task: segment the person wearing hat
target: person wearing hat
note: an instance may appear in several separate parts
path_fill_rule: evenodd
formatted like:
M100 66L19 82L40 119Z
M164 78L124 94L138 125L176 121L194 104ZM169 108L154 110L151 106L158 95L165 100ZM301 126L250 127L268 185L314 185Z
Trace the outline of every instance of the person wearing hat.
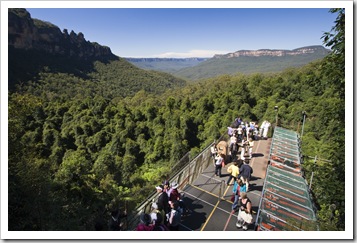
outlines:
M137 231L152 231L154 227L151 223L152 223L151 216L149 214L143 213L140 216L140 223L137 225L136 230Z
M165 216L169 211L169 205L168 203L169 199L167 193L164 192L164 187L161 185L157 186L156 185L156 189L159 195L157 201L158 210L160 211L163 216ZM166 222L165 219L164 217L164 222Z
M178 184L175 182L174 181L171 185L171 191L169 197L169 201L181 200L180 199L180 195L177 188L178 188Z
M175 182L174 181L171 185L171 189L172 189L169 199L169 201L177 201L179 202L179 206L182 210L182 216L186 216L187 211L186 206L183 200L182 196L179 192L178 189L179 185Z

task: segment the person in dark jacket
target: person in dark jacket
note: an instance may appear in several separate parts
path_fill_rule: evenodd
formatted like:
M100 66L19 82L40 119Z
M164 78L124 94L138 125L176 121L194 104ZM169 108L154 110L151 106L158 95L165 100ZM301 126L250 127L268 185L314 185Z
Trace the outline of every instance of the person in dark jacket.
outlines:
M248 160L244 160L244 162L242 166L240 167L239 172L239 178L242 177L244 177L246 179L245 182L246 186L246 190L248 191L249 185L249 181L251 180L251 176L253 172L253 170L251 166L250 167L249 162Z
M166 222L166 220L165 216L169 211L170 207L169 206L169 199L167 193L164 192L164 187L161 185L157 186L156 185L156 189L159 194L157 202L158 209L162 214L164 217L164 222Z
M169 229L171 231L178 231L182 215L182 208L179 207L179 203L176 199L175 201L172 201L170 205L171 209L170 213L167 214Z

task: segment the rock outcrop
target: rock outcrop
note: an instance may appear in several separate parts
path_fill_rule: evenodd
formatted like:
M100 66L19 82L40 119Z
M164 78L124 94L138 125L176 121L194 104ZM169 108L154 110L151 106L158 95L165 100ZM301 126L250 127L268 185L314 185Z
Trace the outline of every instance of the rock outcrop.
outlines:
M81 59L112 59L119 58L111 52L110 47L102 46L95 42L90 42L85 40L83 33L76 33L72 31L68 34L68 30L64 29L63 32L56 26L48 22L31 18L30 13L24 9L9 9L8 14L8 45L17 49L23 49L25 50L34 49L46 52L52 54L58 54Z

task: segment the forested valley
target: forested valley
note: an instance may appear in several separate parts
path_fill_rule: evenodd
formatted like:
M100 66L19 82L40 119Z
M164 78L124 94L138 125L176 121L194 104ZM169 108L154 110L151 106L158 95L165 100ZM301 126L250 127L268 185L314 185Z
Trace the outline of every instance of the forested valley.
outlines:
M82 76L49 67L45 67L29 80L23 80L8 94L8 189L9 230L94 230L95 223L108 219L111 207L127 205L129 211L154 191L154 186L169 176L172 168L179 159L189 151L192 157L222 135L237 116L252 121L275 120L274 106L279 106L279 126L300 132L302 121L302 110L307 114L302 145L307 181L314 174L312 189L318 210L320 230L344 230L345 168L345 122L344 9L331 9L339 14L331 33L323 34L322 41L333 50L326 58L299 68L293 68L274 74L225 75L196 82L184 81L162 73L146 72L137 76L136 69L122 60L98 61ZM127 86L116 81L118 76L127 81ZM314 156L324 159L314 164ZM142 82L143 76L153 82Z

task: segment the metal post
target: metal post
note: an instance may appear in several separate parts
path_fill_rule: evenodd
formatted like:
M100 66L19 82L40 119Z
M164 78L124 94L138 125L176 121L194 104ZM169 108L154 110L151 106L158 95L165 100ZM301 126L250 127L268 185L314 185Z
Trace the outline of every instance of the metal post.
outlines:
M302 113L303 117L303 121L301 134L301 138L300 139L302 140L304 129L305 120L306 116L306 111L303 111Z
M310 179L309 191L310 189L311 191L312 182L314 173L313 171Z
M309 191L310 189L311 191L312 182L314 173L313 171L310 179ZM316 154L314 162L314 167L315 165L317 160L317 156Z
M219 194L218 201L222 200L222 192L223 190L222 189L225 184L225 181L223 180L222 179L219 187Z

